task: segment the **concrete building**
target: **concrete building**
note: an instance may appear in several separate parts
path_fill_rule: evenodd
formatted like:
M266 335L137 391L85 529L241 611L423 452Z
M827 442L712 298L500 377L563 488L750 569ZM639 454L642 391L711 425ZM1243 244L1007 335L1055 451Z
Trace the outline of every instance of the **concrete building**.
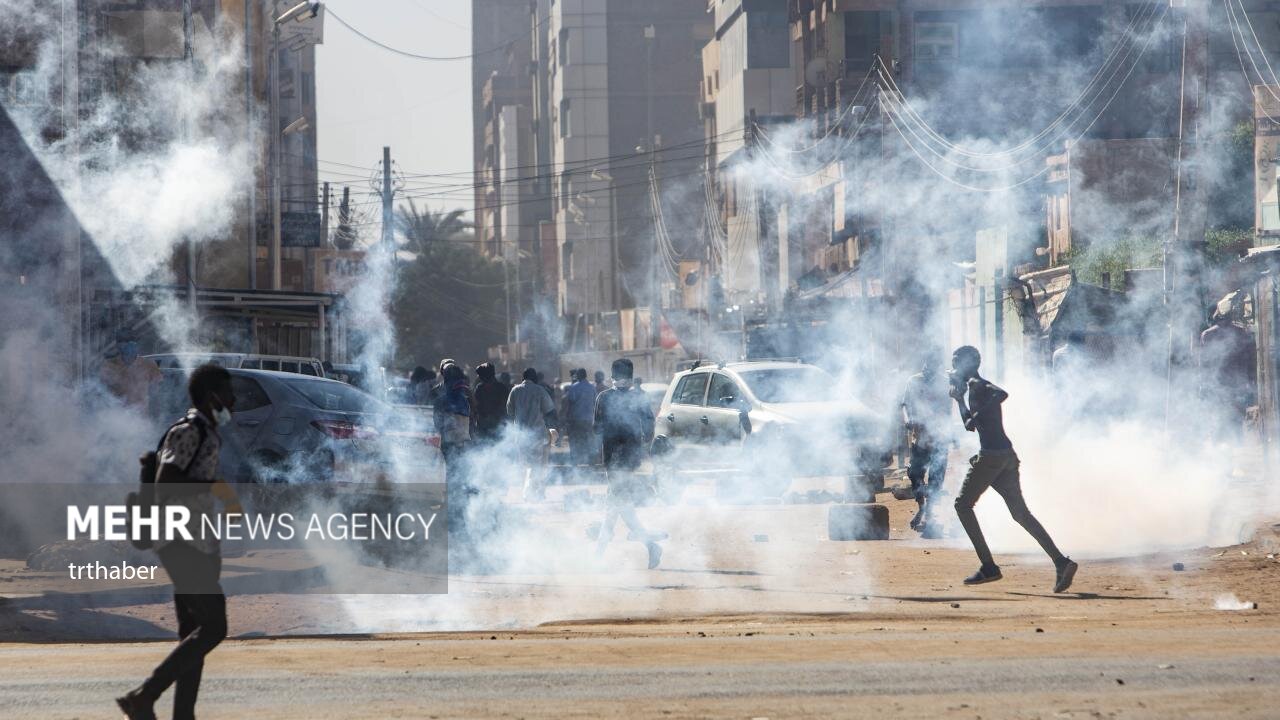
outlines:
M714 276L723 287L708 294L723 298L726 304L744 306L779 292L776 278L778 263L776 224L771 222L778 209L770 202L751 164L762 160L753 153L753 123L767 127L789 123L795 118L790 32L786 0L708 0L707 11L714 19L714 37L703 49L703 82L708 162L712 185L711 204L720 211L713 221L712 235L718 235Z
M471 58L475 234L482 252L490 256L500 255L499 236L496 227L499 188L496 171L499 149L498 124L502 109L509 105L527 105L531 102L533 77L529 66L533 58L532 44L537 27L531 26L530 0L473 0L471 29L473 54Z
M277 8L265 0L191 0L191 61L197 73L222 71L208 64L212 53L234 53L244 69L230 72L217 86L223 93L193 128L161 110L180 106L174 98L139 100L172 91L161 82L185 64L182 4L171 0L143 0L126 4L101 0L62 0L44 5L45 17L21 17L0 29L0 102L10 128L36 120L43 124L36 154L22 139L4 143L5 163L43 181L46 196L15 202L26 212L64 218L65 240L55 253L60 276L55 281L18 262L46 305L66 314L57 356L71 361L71 372L85 374L111 347L115 330L131 326L142 336L145 348L156 349L162 341L147 319L162 304L183 301L193 307L198 320L189 340L203 347L221 350L273 352L284 347L323 357L343 358L346 348L335 341L338 303L333 295L308 292L304 249L297 249L296 291L285 296L253 292L270 281L264 269L271 235L270 188L267 161L270 31ZM145 158L173 147L187 130L202 140L248 147L255 167L220 203L232 215L226 231L189 247L179 238L161 239L172 255L166 269L151 277L121 282L96 239L65 202L88 171L97 177L131 168L130 155ZM305 117L306 132L290 133L282 182L285 200L317 217L313 41L317 41L314 24L301 41L291 29L282 30L283 55L294 54L282 63L282 127ZM102 161L99 142L102 132L115 133L118 168ZM22 245L29 229L4 233L5 245ZM115 107L135 108L127 117L111 113ZM320 244L318 221L313 236L301 244Z
M656 319L652 309L663 305L676 280L671 248L659 248L651 186L656 185L663 213L681 214L687 201L701 198L701 183L682 182L702 168L698 50L711 34L703 3L686 0L628 3L599 0L571 0L540 5L548 14L546 25L545 97L538 98L549 122L539 126L548 137L554 227L559 248L558 311L575 325L577 338L598 337L602 347L620 343L623 333L617 322L599 318L598 313L634 309L642 310L635 342L644 347L652 341ZM673 240L675 255L699 245L696 238L680 237ZM651 167L657 183L650 182Z

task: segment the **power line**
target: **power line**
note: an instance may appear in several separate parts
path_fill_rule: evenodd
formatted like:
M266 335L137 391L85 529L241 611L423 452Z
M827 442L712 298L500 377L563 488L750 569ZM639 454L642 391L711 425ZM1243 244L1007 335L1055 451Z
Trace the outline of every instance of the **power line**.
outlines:
M469 54L453 56L429 56L403 50L379 41L357 29L332 10L326 6L326 14L332 17L353 33L371 44L393 53L413 59L427 61L456 61L470 59L505 50L528 35L523 33L502 45ZM543 18L535 23L534 28L541 25L547 19Z

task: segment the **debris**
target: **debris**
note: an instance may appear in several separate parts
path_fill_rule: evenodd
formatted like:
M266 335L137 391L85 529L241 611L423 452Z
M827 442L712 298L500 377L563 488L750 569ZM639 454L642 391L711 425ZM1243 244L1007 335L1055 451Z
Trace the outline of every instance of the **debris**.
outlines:
M1041 628L1038 627L1034 629L1036 633L1044 633L1045 631Z
M1182 572L1185 568L1184 564L1180 562L1177 562L1172 564L1172 570L1176 572Z
M1116 679L1116 683L1121 686L1125 685L1125 681L1123 679L1117 678Z
M701 631L700 630L697 634L698 637L704 637L705 639L706 635L705 632Z
M1157 668L1163 670L1173 669L1175 666L1171 664L1161 664L1157 666Z
M956 609L960 608L960 604L958 603L953 602L952 604L951 602L951 607Z

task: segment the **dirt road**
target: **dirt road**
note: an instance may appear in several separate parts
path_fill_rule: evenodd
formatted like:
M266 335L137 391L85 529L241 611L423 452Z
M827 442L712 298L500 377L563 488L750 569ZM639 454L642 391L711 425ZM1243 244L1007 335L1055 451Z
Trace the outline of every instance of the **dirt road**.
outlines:
M972 553L954 543L915 541L902 528L911 504L891 502L895 540L879 543L832 543L819 538L822 508L740 508L717 520L709 510L706 532L721 533L717 544L683 543L677 529L661 571L644 572L634 549L620 544L608 568L531 568L528 575L456 577L446 598L236 596L230 599L233 637L210 657L200 704L202 718L403 717L797 717L801 716L975 718L1233 717L1274 718L1280 703L1280 538L1269 524L1247 545L1084 563L1074 592L1058 597L1048 591L1051 569L1041 557L1005 555L1003 582L969 589L958 582L973 567ZM0 718L112 718L109 698L139 681L170 645L136 638L166 638L173 630L165 601L90 607L67 600L13 597L0 605L0 654ZM355 629L428 630L439 627L473 631L325 636ZM545 523L576 533L583 518L549 510ZM1233 597L1259 607L1235 612L1215 607ZM694 555L694 546L719 548L717 556Z

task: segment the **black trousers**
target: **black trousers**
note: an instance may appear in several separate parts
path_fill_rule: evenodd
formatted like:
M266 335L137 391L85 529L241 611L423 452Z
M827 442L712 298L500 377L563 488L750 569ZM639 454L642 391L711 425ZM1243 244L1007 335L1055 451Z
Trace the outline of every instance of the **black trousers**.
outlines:
M162 564L175 585L174 600L178 623L179 643L143 684L140 693L154 701L171 686L175 686L173 718L177 720L193 720L205 656L227 636L226 600L219 583L221 559L217 554L207 554L181 543L165 545L158 553Z
M1013 449L1005 450L984 450L970 459L970 466L955 502L956 511L983 566L987 567L995 565L991 552L976 518L974 506L983 493L989 488L994 489L1004 500L1013 519L1029 533L1056 564L1062 562L1065 558L1045 529L1029 510L1023 497L1020 485L1020 462Z

